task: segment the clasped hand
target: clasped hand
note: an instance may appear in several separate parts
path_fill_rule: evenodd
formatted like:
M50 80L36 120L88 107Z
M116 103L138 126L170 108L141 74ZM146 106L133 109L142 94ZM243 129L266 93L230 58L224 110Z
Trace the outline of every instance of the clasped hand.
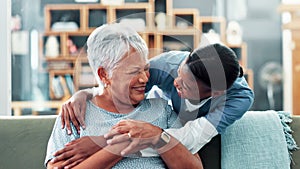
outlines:
M114 126L112 128L108 133L104 135L104 138L108 139L107 144L111 145L127 141L131 141L131 142L125 149L121 151L121 155L123 155L132 154L137 152L148 147L153 147L158 141L159 140L162 129L158 127L146 122L129 119L125 120L122 120Z

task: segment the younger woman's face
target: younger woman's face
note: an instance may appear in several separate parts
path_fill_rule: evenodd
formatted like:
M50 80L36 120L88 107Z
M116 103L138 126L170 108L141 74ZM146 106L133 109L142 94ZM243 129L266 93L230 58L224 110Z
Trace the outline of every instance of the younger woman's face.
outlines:
M193 100L200 100L201 96L203 97L206 93L208 89L208 87L203 83L199 80L196 79L193 74L190 70L186 64L186 60L185 62L184 60L177 70L178 76L174 81L174 86L176 87L178 94L181 98Z

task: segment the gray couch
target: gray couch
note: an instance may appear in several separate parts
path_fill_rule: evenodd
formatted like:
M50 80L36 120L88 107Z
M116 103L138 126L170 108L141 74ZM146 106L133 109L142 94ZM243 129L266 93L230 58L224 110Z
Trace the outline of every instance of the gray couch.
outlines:
M19 117L0 117L0 137L1 135L0 144L0 169L37 169L44 168L43 164L45 155L47 142L51 132L56 116L21 116ZM296 142L300 143L300 116L293 116L293 122L291 123L291 127L294 132L293 134ZM293 153L293 157L295 164L291 167L295 169L300 169L300 150ZM212 157L211 160L215 160Z

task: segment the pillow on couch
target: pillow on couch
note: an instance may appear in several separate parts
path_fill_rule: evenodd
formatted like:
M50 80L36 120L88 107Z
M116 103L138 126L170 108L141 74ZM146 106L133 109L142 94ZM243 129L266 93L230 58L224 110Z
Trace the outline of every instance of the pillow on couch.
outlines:
M253 168L258 169L267 168L290 169L290 162L288 150L282 124L276 111L249 111L239 120L232 125L227 128L225 133L221 137L222 141L221 148L221 164L222 168L226 169L247 168Z

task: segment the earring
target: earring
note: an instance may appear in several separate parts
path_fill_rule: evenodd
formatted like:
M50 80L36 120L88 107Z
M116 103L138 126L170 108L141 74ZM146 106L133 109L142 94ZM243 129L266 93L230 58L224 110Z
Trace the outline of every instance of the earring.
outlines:
M104 89L106 89L108 85L107 84L106 82L104 85Z

